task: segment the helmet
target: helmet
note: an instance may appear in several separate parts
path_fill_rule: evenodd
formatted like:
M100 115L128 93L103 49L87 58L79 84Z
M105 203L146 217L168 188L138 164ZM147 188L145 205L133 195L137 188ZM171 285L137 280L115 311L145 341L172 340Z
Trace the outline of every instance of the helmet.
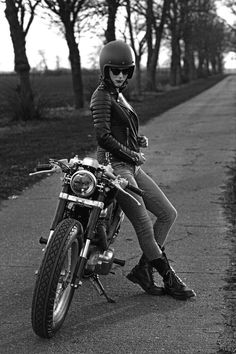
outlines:
M105 45L101 51L99 60L100 62L100 69L102 73L102 74L105 78L107 74L107 68L112 67L116 67L120 68L129 69L130 68L127 79L128 78L129 79L132 77L135 65L134 53L132 49L129 45L124 42L120 40L116 40L110 42Z

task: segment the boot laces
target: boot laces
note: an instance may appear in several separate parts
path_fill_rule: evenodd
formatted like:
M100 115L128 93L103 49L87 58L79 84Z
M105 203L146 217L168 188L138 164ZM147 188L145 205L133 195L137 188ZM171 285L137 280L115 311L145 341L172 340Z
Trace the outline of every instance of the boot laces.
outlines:
M167 273L166 275L168 276L168 282L170 286L174 284L174 283L178 283L176 284L182 287L185 287L186 286L184 282L179 278L171 266L170 269Z

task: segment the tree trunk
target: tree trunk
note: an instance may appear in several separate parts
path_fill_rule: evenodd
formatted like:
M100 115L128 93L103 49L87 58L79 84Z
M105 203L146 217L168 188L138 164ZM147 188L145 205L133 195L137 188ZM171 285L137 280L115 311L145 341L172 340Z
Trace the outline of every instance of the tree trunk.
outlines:
M198 66L197 70L198 78L203 78L205 76L204 69L204 53L203 55L202 51L198 51Z
M189 40L185 38L184 41L185 45L184 58L184 77L186 82L192 81L192 80L196 79L196 69L194 61L194 52L192 46L189 41Z
M84 105L83 88L82 74L81 65L80 54L78 46L76 42L76 41L72 24L68 23L64 23L65 29L65 35L67 43L69 50L69 58L71 66L72 76L72 81L74 97L75 108L83 108Z
M153 0L147 0L146 19L146 29L147 47L147 68L149 67L152 55L153 49L153 41L152 34L153 16Z
M218 53L217 58L217 73L222 74L223 72L223 62L222 53Z
M157 27L156 23L151 24L154 26L155 30L155 42L154 49L151 44L152 38L150 26L148 23L150 19L147 20L147 38L150 37L149 39L150 43L148 45L148 50L147 71L147 75L146 90L153 91L157 90L156 89L156 70L158 62L160 48L161 42L164 26L166 20L167 12L169 8L169 2L168 0L164 0L163 4L161 17L159 26ZM152 21L155 21L153 16L152 15L152 1L148 1L147 13L147 17L151 16Z
M141 71L140 67L141 57L142 56L141 52L141 47L139 47L139 51L138 53L135 47L135 42L134 38L133 29L131 18L131 11L130 0L127 0L126 3L127 19L129 30L130 36L131 46L134 52L135 58L135 65L136 69L135 70L136 78L135 95L141 96Z
M175 36L173 32L172 34L171 46L172 50L171 61L171 65L170 82L172 86L176 86L181 84L181 71L180 54L181 54L179 41L178 37Z
M155 91L156 89L156 66L154 62L154 60L150 60L149 65L147 68L146 79L146 90L149 91Z
M135 90L138 97L142 96L141 95L141 73L140 62L140 58L137 58L136 56L136 66L135 71L136 85Z
M206 58L206 62L205 60L206 66L206 73L207 77L210 76L211 72L210 71L210 61L208 53L207 52Z
M210 61L212 69L212 72L214 75L217 74L217 62L216 57L212 57Z
M107 1L108 9L108 15L107 28L105 32L105 36L106 40L107 43L111 41L116 40L115 29L115 23L117 10L119 5L119 0L117 3L117 0L105 0Z
M17 9L13 0L6 0L6 5L5 14L10 26L10 32L12 40L14 51L15 68L14 69L18 76L19 82L17 89L17 93L19 94L19 113L19 117L15 117L23 120L30 120L36 118L33 95L30 80L30 66L27 57L26 53L26 49L25 34L23 28L20 26L17 15Z

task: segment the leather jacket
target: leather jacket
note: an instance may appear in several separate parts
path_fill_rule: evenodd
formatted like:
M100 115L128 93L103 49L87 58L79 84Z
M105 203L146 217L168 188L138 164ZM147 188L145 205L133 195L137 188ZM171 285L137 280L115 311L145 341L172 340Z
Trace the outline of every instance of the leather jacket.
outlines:
M113 161L121 161L136 164L137 160L137 157L135 153L140 151L138 140L138 126L139 128L138 116L134 110L125 99L121 92L120 92L112 85L106 82L102 81L98 87L94 92L91 99L90 107L92 114L96 137L98 144L98 160L103 163L101 156L107 156L106 160Z

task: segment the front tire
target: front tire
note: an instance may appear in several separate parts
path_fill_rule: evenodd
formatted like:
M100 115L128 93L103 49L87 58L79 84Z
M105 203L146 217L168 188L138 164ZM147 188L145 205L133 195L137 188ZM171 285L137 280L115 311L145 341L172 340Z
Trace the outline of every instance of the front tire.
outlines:
M38 273L33 296L31 318L33 330L39 336L45 338L51 338L59 329L63 323L70 306L74 293L74 288L70 285L81 248L83 243L82 238L83 231L82 226L79 222L73 219L65 219L57 226L47 247L42 262L40 269Z

